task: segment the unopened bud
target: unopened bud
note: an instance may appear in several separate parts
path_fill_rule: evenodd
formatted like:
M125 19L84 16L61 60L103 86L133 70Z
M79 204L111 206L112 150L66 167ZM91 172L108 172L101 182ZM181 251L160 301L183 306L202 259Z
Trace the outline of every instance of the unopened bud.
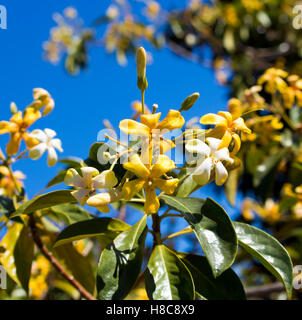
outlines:
M13 115L18 112L18 110L16 104L13 102L11 102L10 106L10 110Z
M138 79L137 81L137 85L140 90L144 90L147 89L148 85L148 83L146 77L146 67L147 57L145 49L142 47L140 47L137 52L137 75Z
M181 105L181 107L179 111L188 111L192 106L193 108L193 106L198 99L200 95L196 92L197 93L194 93L189 96L185 99Z

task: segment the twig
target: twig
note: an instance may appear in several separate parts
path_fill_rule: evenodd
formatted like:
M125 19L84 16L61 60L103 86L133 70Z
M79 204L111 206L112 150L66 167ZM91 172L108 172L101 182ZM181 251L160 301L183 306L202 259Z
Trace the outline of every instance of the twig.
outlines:
M29 226L31 230L33 240L40 250L44 255L61 275L72 285L79 291L82 296L88 300L96 300L73 276L69 274L59 262L47 248L40 238L33 214L31 214L29 220Z
M246 296L249 297L263 297L268 295L271 293L275 293L285 291L284 286L281 282L275 282L275 283L259 286L247 288L246 291Z

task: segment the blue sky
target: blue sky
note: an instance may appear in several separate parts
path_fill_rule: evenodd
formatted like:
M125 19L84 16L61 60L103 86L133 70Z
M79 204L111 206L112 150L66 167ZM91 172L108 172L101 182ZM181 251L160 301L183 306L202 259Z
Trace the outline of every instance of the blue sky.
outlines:
M64 153L60 155L64 157L71 156L86 157L91 144L96 141L98 132L102 128L102 120L107 117L116 128L121 119L131 116L130 103L141 96L136 86L136 69L133 56L129 58L128 66L120 67L117 63L114 55L107 55L103 48L93 48L90 52L90 58L88 70L75 77L68 75L64 69L62 64L55 66L42 59L42 43L48 39L50 28L55 26L51 15L55 12L62 12L64 8L71 5L78 9L80 15L88 25L99 15L104 13L110 1L98 1L94 0L86 1L74 0L70 1L62 0L45 1L31 0L24 1L10 0L0 0L0 4L6 6L7 14L8 30L0 30L1 51L0 96L1 120L8 120L10 116L9 106L11 101L15 101L19 109L23 110L32 100L32 88L41 87L49 91L55 100L56 106L53 112L48 116L36 122L32 129L41 128L50 128L56 131L63 143ZM187 120L194 116L200 116L206 113L225 109L227 98L227 88L219 86L212 70L192 63L176 56L167 49L163 49L159 51L152 51L154 62L147 70L149 87L146 93L146 102L150 107L154 103L158 104L162 113L166 114L170 108L178 109L185 97L196 91L200 93L200 98L193 109L184 114ZM14 170L21 169L26 175L27 194L31 197L45 186L46 182L52 178L59 169L60 165L48 169L45 156L39 161L23 160L14 166ZM211 196L223 205L227 205L226 201L220 196L213 194L210 187L201 192L203 196ZM181 1L160 1L168 9ZM9 135L0 136L0 146L4 149ZM230 212L235 211L228 206Z

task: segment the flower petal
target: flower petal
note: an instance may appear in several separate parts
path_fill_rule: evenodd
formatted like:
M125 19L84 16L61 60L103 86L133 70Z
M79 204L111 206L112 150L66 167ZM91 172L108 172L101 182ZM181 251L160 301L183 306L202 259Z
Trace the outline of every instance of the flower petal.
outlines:
M22 138L22 134L18 132L14 133L13 132L10 136L10 139L7 145L6 150L7 154L10 155L14 155L18 153L20 146Z
M57 160L58 159L57 154L54 148L52 147L48 147L48 152L47 163L49 167L50 167L56 164Z
M100 193L92 196L87 200L87 204L90 206L100 208L98 207L103 207L108 205L109 204L119 200L122 196L121 192L115 189L113 189L108 192Z
M85 183L83 179L79 174L74 168L71 168L70 170L69 168L65 176L64 183L69 186L74 186L80 188L85 188Z
M213 163L211 158L206 158L206 159L201 162L201 163L196 169L193 173L193 178L195 182L199 185L205 185L210 180L211 172L211 171L213 167Z
M233 134L232 136L234 141L234 145L233 149L231 153L233 155L238 154L236 153L240 150L241 144L241 140L238 134Z
M219 186L223 184L224 184L227 179L228 175L228 172L221 162L220 161L215 164L215 176L216 184Z
M56 149L61 152L63 152L62 145L62 143L60 139L53 139L50 141L50 145Z
M46 135L49 140L53 139L56 135L56 132L54 130L46 128L45 130L44 128L44 131Z
M220 147L222 140L220 139L210 137L205 140L208 142L208 143L211 150L211 154L213 153Z
M81 171L83 179L86 182L91 182L92 178L92 176L100 174L99 173L99 172L96 168L92 167L81 167Z
M175 147L175 145L173 141L171 140L160 137L160 143L159 141L160 149L160 154L164 154Z
M158 124L161 113L157 113L153 114L147 114L141 115L141 123L145 125L151 129L151 130L156 128Z
M98 175L93 178L92 181L92 188L95 189L111 188L115 186L118 182L117 177L116 179L115 173L111 170L105 170Z
M41 157L44 153L46 151L47 147L45 143L41 143L37 145L29 150L29 157L34 160L37 160L41 158Z
M45 132L39 129L35 129L37 130L33 130L29 135L31 137L40 141L41 142L42 142L46 143L47 141L47 136Z
M226 130L224 135L221 139L221 142L218 148L218 149L222 149L223 148L228 147L232 140L232 134L227 130Z
M143 187L145 183L145 180L143 179L134 179L136 180L129 181L124 184L122 190L123 197L126 201L130 201Z
M24 115L23 122L26 127L28 127L41 117L41 115L40 111L33 109L35 108L30 107L26 109Z
M147 178L150 174L150 172L146 166L142 163L141 159L138 154L135 154L130 157L130 161L124 164L123 165L125 169L130 171L138 176L142 178Z
M240 130L248 134L252 133L251 132L251 130L246 126L244 121L243 118L240 117L238 118L234 121L232 127L233 125L233 130Z
M150 128L145 125L133 120L129 119L125 119L120 122L119 127L123 132L129 135L131 134L135 134L145 136L149 136L150 132Z
M223 148L221 149L220 149L214 153L215 160L222 160L232 163L235 161L230 157L228 148Z
M16 131L17 129L18 131L18 126L14 123L6 121L1 121L0 124L0 134L3 134Z
M174 169L175 168L175 164L168 156L164 155L159 155L157 158L156 162L153 166L152 164L151 173L151 177L153 178L157 178L161 176L165 173Z
M202 141L198 139L193 139L187 142L185 147L188 152L192 153L196 153L200 154L204 156L209 156L211 151L211 150L207 144Z
M157 128L163 130L161 129L166 129L170 131L175 130L173 129L178 129L182 128L185 122L184 118L183 117L179 111L171 109L168 113L166 117L159 123Z
M206 125L218 125L222 126L227 127L227 119L223 117L216 114L210 113L205 115L200 119L200 123Z
M177 186L178 186L179 181L180 180L175 178L175 179L164 180L162 179L154 179L153 181L153 185L154 187L159 189L163 191L164 193L169 194L173 194Z
M81 190L76 190L71 192L71 193L81 205L82 206L84 206L85 205L87 200L89 196L89 190L87 189L79 189Z
M160 207L160 205L159 200L156 194L155 189L151 187L152 188L147 188L145 189L146 195L146 199L144 207L144 211L148 214L150 214L157 213Z

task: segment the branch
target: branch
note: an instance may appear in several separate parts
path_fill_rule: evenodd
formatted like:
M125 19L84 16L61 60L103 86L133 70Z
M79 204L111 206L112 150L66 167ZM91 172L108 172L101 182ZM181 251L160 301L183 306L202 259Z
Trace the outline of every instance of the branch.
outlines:
M272 293L275 293L284 291L284 285L280 282L276 282L274 283L261 286L247 288L246 291L246 296L249 297L263 297L268 295Z
M88 300L96 300L75 278L67 272L64 268L59 262L47 248L40 238L33 214L31 214L29 218L29 226L31 230L33 240L40 250L49 261L62 276L72 285L79 291L82 296Z

